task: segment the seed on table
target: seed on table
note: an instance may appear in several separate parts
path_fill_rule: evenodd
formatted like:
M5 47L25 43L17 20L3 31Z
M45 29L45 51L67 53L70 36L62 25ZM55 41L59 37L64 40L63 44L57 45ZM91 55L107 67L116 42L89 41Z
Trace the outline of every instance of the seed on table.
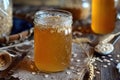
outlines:
M94 67L94 69L97 69L97 67Z
M106 64L110 66L111 64L112 63L108 63Z
M95 66L97 66L97 63L94 63Z
M112 61L108 60L106 60L107 63L108 61L108 63Z
M105 56L102 56L102 58L105 58Z
M71 71L66 71L66 74L70 75L71 73Z
M110 57L112 57L112 55L107 55Z
M119 60L116 60L116 62L119 62Z
M46 74L45 73L44 77L47 78L50 76Z
M117 59L118 57L119 59L120 55L117 55Z
M73 57L72 59L71 57L71 61L74 61Z
M73 56L74 58L77 57L77 54L74 53Z
M115 59L111 58L109 59L112 61Z
M103 59L103 61L108 62L109 62L111 61L107 59Z
M35 73L37 72L32 72L33 75L37 74Z
M104 69L105 68L109 67L107 65L103 65Z
M68 67L72 70L75 68L72 66Z
M78 60L77 58L76 62L80 62L79 58Z
M107 62L107 59L103 59L103 61Z
M27 57L30 58L32 57L28 55Z
M80 75L80 72L77 72L77 75Z
M80 69L75 70L78 72L80 72Z
M97 74L100 74L100 71L96 71Z

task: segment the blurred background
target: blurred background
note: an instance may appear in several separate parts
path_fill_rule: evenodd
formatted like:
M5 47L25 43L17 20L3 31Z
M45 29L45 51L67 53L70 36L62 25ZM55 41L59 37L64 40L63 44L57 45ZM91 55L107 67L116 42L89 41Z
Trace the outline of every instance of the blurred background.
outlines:
M41 7L46 6L49 8L53 7L54 8L60 8L61 9L70 11L73 15L73 19L76 20L83 20L87 18L90 14L90 0L13 0L13 2L15 5L28 6L43 6Z
M79 19L79 20L83 20L87 18L88 18L88 17L90 14L90 10L91 0L13 0L13 3L18 5L27 6L25 5L30 6L49 6L60 7L61 8L69 11L72 12L74 19L74 20ZM120 0L114 0L115 2L116 7L119 8L120 6Z
M81 27L85 28L86 31L86 28L90 27L91 21L91 1L93 0L13 0L14 8L16 8L15 10L17 14L19 13L23 13L19 15L23 15L24 11L25 13L26 11L25 16L27 12L27 16L31 16L31 12L32 14L32 15L37 11L44 8L54 8L66 10L72 13L73 17L73 26L78 27L82 28ZM115 1L116 15L116 19L119 20L120 20L120 0L113 0ZM21 8L18 8L19 7ZM86 27L83 27L84 26Z

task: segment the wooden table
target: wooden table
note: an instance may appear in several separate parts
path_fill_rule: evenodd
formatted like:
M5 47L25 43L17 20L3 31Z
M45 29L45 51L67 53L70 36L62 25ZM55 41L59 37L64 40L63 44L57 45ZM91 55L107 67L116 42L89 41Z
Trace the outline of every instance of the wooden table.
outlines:
M72 46L72 53L71 64L69 68L64 71L56 73L49 73L51 74L43 73L38 71L34 64L33 57L34 54L33 49L33 47L29 53L28 52L25 58L19 61L19 63L14 63L17 64L17 65L13 67L10 71L5 71L7 72L6 74L10 73L9 78L9 79L6 77L6 80L75 80L81 80L80 78L84 77L84 79L83 80L88 80L88 75L80 75L87 71L86 61L87 55L86 57L85 51L81 48L79 44L73 43ZM95 72L94 70L95 75L94 80L120 80L120 74L119 74L117 69L116 68L116 64L120 62L120 39L115 45L115 49L110 55L106 56L96 55L98 53L94 53L95 57L98 58L98 59L93 63ZM98 35L92 34L94 33L88 33L90 34L85 34L85 36L90 38L91 39L97 39ZM114 33L120 31L120 21L117 21L116 23L116 27L114 31ZM83 46L82 47L90 51L92 49L90 45L85 43L81 45ZM0 74L0 77L2 77L2 71ZM1 80L5 80L5 79L3 78L0 79Z

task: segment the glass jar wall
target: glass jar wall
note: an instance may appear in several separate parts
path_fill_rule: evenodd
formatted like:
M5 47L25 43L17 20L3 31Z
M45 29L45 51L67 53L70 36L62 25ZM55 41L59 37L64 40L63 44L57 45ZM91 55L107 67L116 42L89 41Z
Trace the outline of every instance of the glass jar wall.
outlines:
M10 34L12 27L12 0L0 0L0 37L6 36Z

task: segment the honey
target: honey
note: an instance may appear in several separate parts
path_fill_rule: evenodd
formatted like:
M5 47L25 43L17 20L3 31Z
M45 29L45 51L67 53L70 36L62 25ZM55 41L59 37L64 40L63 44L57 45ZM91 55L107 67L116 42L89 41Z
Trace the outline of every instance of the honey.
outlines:
M66 29L62 31L58 31L60 30L56 28L47 27L49 28L40 28L40 26L36 26L35 29L34 40L35 38L35 63L38 69L46 72L51 72L64 70L65 68L69 66L70 62L71 52L71 41L72 41L71 37L71 33L69 33L69 29ZM66 32L64 31L68 30L68 31L67 35Z
M114 4L114 0L92 0L92 25L91 25L93 32L94 32L98 34L105 34L109 33L113 31L115 27L115 22L116 12Z

